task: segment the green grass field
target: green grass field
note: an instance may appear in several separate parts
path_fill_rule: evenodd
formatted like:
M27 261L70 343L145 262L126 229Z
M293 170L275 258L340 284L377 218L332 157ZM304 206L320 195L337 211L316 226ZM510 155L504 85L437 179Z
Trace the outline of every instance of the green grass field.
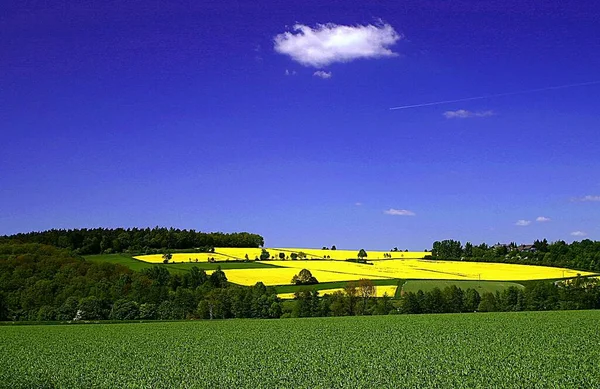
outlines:
M477 290L480 295L487 292L493 293L500 292L512 286L519 288L523 288L523 285L513 282L487 281L455 280L407 280L402 287L402 292L416 292L419 290L426 291L430 291L436 287L443 290L445 288L454 285L462 289L463 291L470 288Z
M600 388L599 350L600 332L597 328L600 311L559 311L480 314L417 315L267 320L241 320L38 326L0 326L0 388L107 388L188 387L241 388L396 388Z
M205 270L215 270L219 266L224 270L231 269L265 268L274 266L266 263L251 261L250 262L234 261L214 263L202 262L159 264L150 263L138 260L126 255L120 254L103 254L99 255L92 255L83 257L87 260L95 262L104 262L123 265L135 271L139 271L157 266L163 266L168 269L171 273L179 274L187 272L194 266Z

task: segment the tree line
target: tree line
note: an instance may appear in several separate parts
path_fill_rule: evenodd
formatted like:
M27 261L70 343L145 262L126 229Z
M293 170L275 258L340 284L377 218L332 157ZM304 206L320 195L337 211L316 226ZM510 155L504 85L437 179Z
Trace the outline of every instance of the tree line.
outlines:
M235 286L229 283L224 272L218 269L209 276L204 270L193 267L184 275L170 273L163 265L137 272L118 264L91 262L73 254L70 250L34 243L23 244L0 244L0 320L19 320L38 321L105 320L212 318L277 318L281 316L282 302L276 295L275 289L259 283L252 287Z
M246 232L234 233L223 233L219 232L207 233L192 230L154 227L156 228L121 228L109 229L105 228L83 229L55 229L39 232L21 233L9 236L0 236L0 244L11 242L18 243L35 243L54 246L71 250L76 254L83 255L126 252L144 254L160 253L164 250L175 250L196 249L202 251L208 251L215 247L262 247L265 239L259 235Z
M431 291L405 292L398 300L388 297L374 298L374 289L370 281L362 280L357 283L350 282L342 291L320 296L318 291L306 289L295 294L294 306L289 316L305 317L328 316L399 314L453 313L472 312L526 311L561 310L600 309L600 280L595 278L579 278L558 282L539 281L529 283L523 288L512 286L496 293L486 292L481 294L475 289L470 288L465 290L453 285L442 289L434 287Z
M69 249L34 243L17 243L10 241L0 244L0 320L54 321L89 320L115 320L265 318L324 316L370 315L412 313L474 312L571 309L600 309L600 280L593 278L579 278L555 282L543 281L526 283L524 288L511 287L501 292L480 294L474 289L462 290L455 286L423 292L408 292L395 299L390 296L375 298L375 287L369 279L348 283L342 291L323 295L313 286L307 286L295 294L294 300L283 301L277 297L275 288L259 283L251 287L230 284L221 268L209 275L203 270L193 266L189 272L180 274L170 273L165 266L157 266L138 272L121 265L102 262L89 262ZM302 269L291 282L308 285L318 282L308 270Z
M546 239L534 241L532 245L524 246L518 246L514 243L490 246L484 243L477 245L468 242L463 245L459 240L446 240L434 242L431 254L431 259L446 260L461 260L485 262L494 262L552 266L600 272L600 241L585 240L573 242L569 244L561 240L549 243Z
M480 295L476 290L472 289L463 290L455 286L450 286L443 289L435 288L428 292L421 291L404 293L400 301L399 308L402 313L433 313L466 312L531 311L596 309L600 309L600 283L598 279L578 277L574 279L558 282L539 281L529 283L523 288L512 286L496 293L486 292Z

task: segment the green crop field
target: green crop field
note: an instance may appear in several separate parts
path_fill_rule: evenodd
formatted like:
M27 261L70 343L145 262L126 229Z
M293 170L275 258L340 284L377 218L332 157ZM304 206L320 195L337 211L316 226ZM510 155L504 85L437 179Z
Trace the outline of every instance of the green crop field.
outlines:
M0 326L0 386L4 388L162 387L279 388L387 387L458 388L600 388L600 350L599 311L559 311L480 314L414 315L272 320L246 320L35 326Z
M421 290L425 292L430 291L436 287L443 290L445 288L454 285L460 288L464 291L470 288L477 290L480 295L487 292L493 293L500 292L512 286L521 289L525 287L519 283L512 282L490 281L457 280L456 280L407 280L402 287L402 292L417 292Z

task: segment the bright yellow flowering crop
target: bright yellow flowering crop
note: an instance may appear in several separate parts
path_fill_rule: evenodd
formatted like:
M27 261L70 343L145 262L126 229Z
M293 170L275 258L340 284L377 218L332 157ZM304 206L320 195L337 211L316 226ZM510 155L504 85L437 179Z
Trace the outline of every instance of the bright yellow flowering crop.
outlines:
M170 263L177 263L200 262L208 262L208 258L213 258L217 261L225 261L231 258L225 256L214 253L177 253L173 254ZM154 254L152 255L146 255L133 257L139 260L152 263L163 263L163 254Z
M407 260L374 262L375 274L396 278L439 279L472 280L518 281L569 277L573 277L578 274L587 275L592 273L552 267L510 264L460 261Z
M248 255L248 259L253 260L258 257L259 258L262 252L262 248L215 248L213 253L178 253L172 254L172 261L176 263L194 261L197 257L199 262L205 262L212 257L217 261L232 260L244 260ZM341 260L353 259L357 258L358 250L330 250L314 249L292 248L266 248L271 258L279 261L279 253L285 254L286 259L290 259L292 253L305 253L307 259L322 259ZM431 253L427 252L405 252L367 251L367 261L373 261L387 259L384 255L390 255L392 259L420 259ZM135 258L148 262L157 263L162 263L163 259L161 254L139 256Z
M282 249L281 249L267 249L272 257L278 258L279 252L289 253L302 251L309 257L317 258L317 254L324 253L330 256L330 260L317 259L297 260L272 260L268 262L273 268L225 269L226 277L233 283L244 285L253 285L259 281L267 285L277 285L290 284L292 277L302 269L309 269L319 282L348 281L362 279L427 279L517 281L573 277L580 273L583 277L593 273L550 267L495 263L460 261L439 261L419 259L404 259L372 260L372 257L368 257L369 264L341 261L349 255L349 250ZM215 258L217 262L244 258L246 253L251 260L260 255L262 249L252 248L216 248L214 253L174 253L171 261L176 263L201 262L207 262L209 258ZM141 260L160 264L163 260L161 254L136 257ZM411 253L396 252L391 255L407 255ZM380 253L383 257L383 252L370 252L373 257ZM412 253L415 255L428 253Z
M237 284L250 286L262 281L266 286L276 285L290 284L294 275L298 274L301 269L273 267L272 269L267 268L249 269L228 269L224 270L226 276L229 281ZM350 281L365 277L355 274L340 273L315 270L311 270L312 275L320 282ZM369 279L381 279L384 277L374 276L370 276ZM208 275L213 271L207 271Z
M293 252L297 253L302 252L306 254L308 259L321 259L344 260L357 258L358 250L328 250L316 249L294 248L273 248L271 249L267 249L270 253L274 252L277 253L282 252L291 254ZM373 261L371 260L387 259L383 254L389 254L393 258L403 259L406 258L421 258L432 253L427 252L406 252L372 251L366 250L367 256L366 260Z

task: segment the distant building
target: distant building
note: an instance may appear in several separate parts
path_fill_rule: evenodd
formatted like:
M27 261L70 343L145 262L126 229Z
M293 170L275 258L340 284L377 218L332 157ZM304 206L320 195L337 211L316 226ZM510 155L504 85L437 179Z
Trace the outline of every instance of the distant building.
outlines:
M534 246L535 245L528 245L522 244L517 247L517 251L522 252L535 252L536 250Z

